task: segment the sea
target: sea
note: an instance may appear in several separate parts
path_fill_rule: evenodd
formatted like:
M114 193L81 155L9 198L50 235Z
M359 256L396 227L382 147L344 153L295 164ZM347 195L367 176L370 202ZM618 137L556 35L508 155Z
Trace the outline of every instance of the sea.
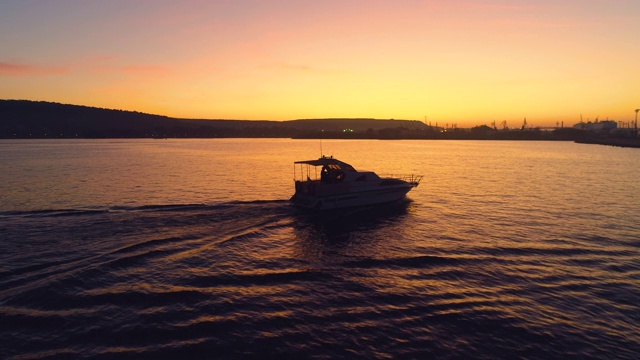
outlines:
M640 149L558 142L513 141L224 139L74 139L70 140L0 140L0 357L7 359L243 359L247 358L380 359L637 359L640 352ZM422 174L422 182L399 203L323 212L304 211L288 204L294 188L294 161L315 159L324 154L382 175Z

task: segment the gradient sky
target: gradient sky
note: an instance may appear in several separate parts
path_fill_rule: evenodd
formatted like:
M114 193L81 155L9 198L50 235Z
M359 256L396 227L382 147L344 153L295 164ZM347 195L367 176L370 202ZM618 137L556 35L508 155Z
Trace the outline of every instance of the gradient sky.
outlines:
M216 1L120 0L0 0L0 98L40 100L137 111L187 118L215 118L285 120L301 118L362 117L424 120L463 127L506 121L512 126L520 126L525 116L532 126L556 125L559 120L570 126L581 119L631 121L640 105L640 0L393 0L220 0Z

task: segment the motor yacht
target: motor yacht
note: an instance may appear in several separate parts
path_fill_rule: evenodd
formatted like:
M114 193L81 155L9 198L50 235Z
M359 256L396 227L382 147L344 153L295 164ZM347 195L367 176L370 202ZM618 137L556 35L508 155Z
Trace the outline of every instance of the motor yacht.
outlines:
M372 205L397 201L405 197L406 193L419 184L422 179L421 175L412 175L381 177L371 171L358 171L354 167L331 156L323 156L317 160L294 161L294 171L295 193L289 201L293 204L300 207L320 210Z

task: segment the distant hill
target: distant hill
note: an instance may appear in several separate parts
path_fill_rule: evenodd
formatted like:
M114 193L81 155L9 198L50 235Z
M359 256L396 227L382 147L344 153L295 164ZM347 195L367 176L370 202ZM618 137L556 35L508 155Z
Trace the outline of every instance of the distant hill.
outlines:
M165 137L295 137L322 132L341 132L347 128L359 133L376 131L389 128L413 130L424 129L425 125L418 121L404 120L350 119L307 119L284 121L262 121L207 119L182 119L144 113L47 102L22 100L0 100L0 138L130 138Z
M144 113L38 101L18 100L0 100L0 139L59 138L313 138L336 139L463 139L486 140L590 140L594 135L582 130L570 128L562 128L551 131L543 131L535 129L500 130L483 125L467 129L430 127L416 120L343 119L338 118L324 119L303 119L283 121L207 119L182 119Z
M397 120L391 119L387 120L373 119L360 119L308 119L292 120L284 122L286 126L305 131L315 131L319 130L330 131L334 131L353 130L357 132L363 132L369 130L378 130L392 128L404 128L410 130L425 129L426 127L422 122L413 120Z

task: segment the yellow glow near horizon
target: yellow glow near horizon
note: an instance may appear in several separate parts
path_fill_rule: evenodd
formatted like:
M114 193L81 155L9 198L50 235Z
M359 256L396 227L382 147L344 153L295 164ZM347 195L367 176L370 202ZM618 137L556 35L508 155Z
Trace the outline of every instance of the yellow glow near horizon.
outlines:
M639 48L632 46L639 37L640 2L595 0L530 2L517 0L391 1L309 2L278 0L224 2L193 1L184 6L160 0L151 8L142 4L114 2L83 2L82 7L65 0L52 4L10 4L0 14L0 31L10 36L0 51L0 98L39 100L139 111L184 118L208 118L284 120L302 118L353 117L411 119L471 126L506 120L516 126L525 116L533 126L552 126L561 121L573 124L581 117L629 121L640 104Z

